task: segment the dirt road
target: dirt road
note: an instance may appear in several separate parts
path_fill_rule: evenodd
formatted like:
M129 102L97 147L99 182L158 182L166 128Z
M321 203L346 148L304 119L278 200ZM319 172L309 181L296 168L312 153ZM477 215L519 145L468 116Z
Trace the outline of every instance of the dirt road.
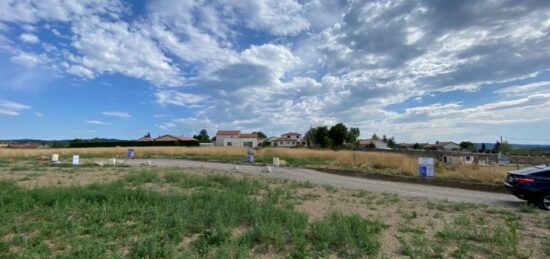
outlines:
M308 169L281 167L271 167L271 173L266 173L262 172L263 167L257 166L195 161L170 159L159 159L145 160L135 159L126 161L127 165L136 166L151 161L151 166L171 167L204 168L213 169L258 175L263 175L271 177L276 177L299 181L307 181L316 184L375 192L385 192L396 193L403 196L423 197L433 199L475 203L481 203L491 205L516 207L524 202L509 194L495 193L476 191L454 188L442 187L418 184L414 184L376 180L351 177L325 173Z

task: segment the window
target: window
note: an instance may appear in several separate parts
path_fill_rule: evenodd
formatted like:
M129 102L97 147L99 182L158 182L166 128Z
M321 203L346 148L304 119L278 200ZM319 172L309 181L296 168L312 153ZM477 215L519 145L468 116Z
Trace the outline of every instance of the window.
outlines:
M548 171L544 171L542 172L536 173L537 176L550 177L550 170L546 170Z
M469 157L468 155L466 158L466 161L470 161L471 159L470 155Z
M232 146L232 142L227 142L227 146Z
M252 148L253 146L253 142L243 142L243 146L245 147L249 147Z

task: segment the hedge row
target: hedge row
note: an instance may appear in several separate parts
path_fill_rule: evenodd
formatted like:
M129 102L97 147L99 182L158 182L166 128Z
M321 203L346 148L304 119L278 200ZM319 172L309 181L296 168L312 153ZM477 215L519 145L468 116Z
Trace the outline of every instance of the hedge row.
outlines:
M102 142L71 142L69 147L76 148L99 147L134 147L157 146L199 146L199 141L188 140L190 141L124 141Z

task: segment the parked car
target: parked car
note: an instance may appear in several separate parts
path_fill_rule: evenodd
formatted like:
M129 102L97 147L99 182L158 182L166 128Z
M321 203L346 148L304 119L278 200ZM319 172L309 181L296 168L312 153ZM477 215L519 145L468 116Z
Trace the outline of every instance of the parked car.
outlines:
M541 209L550 210L550 165L541 165L539 166L531 167L519 170L508 172L507 178L504 183L506 188L514 195L519 198L526 200L539 206Z

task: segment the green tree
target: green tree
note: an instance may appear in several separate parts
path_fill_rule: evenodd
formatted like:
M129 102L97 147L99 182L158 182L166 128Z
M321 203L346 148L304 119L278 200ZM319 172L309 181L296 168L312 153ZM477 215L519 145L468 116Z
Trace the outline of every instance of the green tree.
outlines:
M379 140L379 138L376 133L374 133L371 138L373 140Z
M485 153L487 151L486 146L486 145L487 144L483 143L482 142L480 152Z
M510 153L512 151L512 147L507 141L503 141L500 146L500 152L505 153Z
M419 144L420 143L416 143L413 145L413 149L420 149L421 148Z
M326 148L331 143L327 140L330 140L328 136L328 132L329 132L328 128L325 126L321 127L317 127L315 131L315 135L314 140L315 144L321 147L322 148Z
M389 148L395 148L396 144L395 139L396 138L392 137L388 139L387 143Z
M252 134L256 134L258 137L258 138L262 139L266 139L267 137L263 132L259 131L257 132L252 132Z
M388 143L388 139L386 135L384 133L382 140L383 142Z
M328 137L332 140L332 143L334 147L341 147L344 143L348 134L348 130L346 126L342 123L337 123L337 124L331 127L328 133Z
M346 138L346 142L353 144L356 142L357 142L357 138L360 136L360 132L359 128L357 128L351 127L348 132Z
M497 141L494 146L492 151L494 152L492 153L496 153L500 152L500 148L501 144L499 141Z
M469 141L464 141L459 144L462 150L472 151L472 152L476 151L476 147L475 147L474 143L473 143Z
M210 138L206 130L204 129L202 129L199 133L198 135L194 135L193 138L199 140L200 143L211 143Z
M304 137L307 142L308 147L312 147L316 145L315 139L316 133L317 128L311 128L306 132Z

